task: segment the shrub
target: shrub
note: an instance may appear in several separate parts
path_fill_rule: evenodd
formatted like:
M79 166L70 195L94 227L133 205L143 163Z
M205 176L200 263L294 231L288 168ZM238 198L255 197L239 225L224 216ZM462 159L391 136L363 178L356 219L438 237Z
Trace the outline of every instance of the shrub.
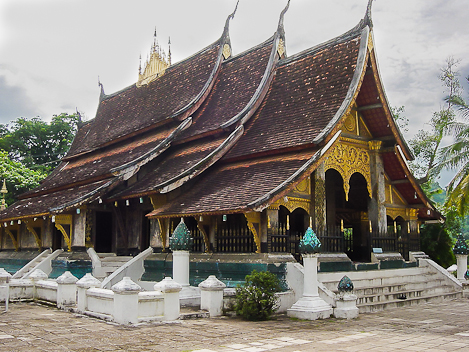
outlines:
M237 314L248 320L268 320L270 317L277 307L277 303L278 299L275 295L275 293L281 291L280 281L275 274L266 271L258 272L254 269L250 275L245 276L245 284L242 286L238 286L236 290L235 303L234 307Z

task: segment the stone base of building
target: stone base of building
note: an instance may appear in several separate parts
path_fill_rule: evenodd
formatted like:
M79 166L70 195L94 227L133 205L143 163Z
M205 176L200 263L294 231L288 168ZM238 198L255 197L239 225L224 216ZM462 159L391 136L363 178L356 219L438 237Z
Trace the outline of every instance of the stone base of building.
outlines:
M287 316L295 318L309 320L326 319L330 317L333 313L333 308L322 299L318 296L304 296L294 304L291 308L287 310Z

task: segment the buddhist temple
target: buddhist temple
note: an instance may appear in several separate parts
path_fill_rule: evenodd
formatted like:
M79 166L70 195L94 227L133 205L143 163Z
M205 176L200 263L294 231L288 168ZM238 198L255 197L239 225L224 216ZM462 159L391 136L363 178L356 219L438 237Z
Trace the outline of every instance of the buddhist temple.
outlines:
M363 17L355 27L337 37L298 53L287 56L284 22L290 2L280 15L277 28L271 37L242 53L233 56L229 32L230 21L234 20L235 12L228 16L220 38L183 61L172 63L170 50L166 53L155 37L149 57L139 69L137 83L111 94L106 94L102 86L99 105L95 117L81 125L70 149L57 168L36 188L20 196L18 201L1 212L1 251L36 251L48 248L79 252L91 247L98 253L134 255L152 246L155 253L168 253L171 235L182 217L193 237L192 253L225 255L240 254L260 258L262 254L283 254L300 261L298 245L307 228L311 227L320 239L322 253L346 255L352 262L369 262L374 249L398 253L407 261L410 251L419 250L419 229L421 224L441 218L417 183L407 164L413 156L393 118L380 76L374 44L370 1Z

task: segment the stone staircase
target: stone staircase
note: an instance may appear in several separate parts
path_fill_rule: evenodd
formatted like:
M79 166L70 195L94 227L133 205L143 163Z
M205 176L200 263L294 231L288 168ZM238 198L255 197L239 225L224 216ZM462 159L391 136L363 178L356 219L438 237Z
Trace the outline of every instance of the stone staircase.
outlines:
M97 278L101 280L110 275L116 270L133 258L132 256L118 256L114 253L97 253L98 256L101 262L101 267L100 274Z
M444 299L452 299L462 297L462 290L456 279L452 278L446 273L441 270L434 262L428 265L428 261L424 261L420 267L396 269L344 272L318 273L318 280L324 284L331 292L337 293L337 285L341 278L346 275L351 279L354 285L354 294L358 296L357 305L360 313L378 311L391 308L400 307L429 302L440 301Z

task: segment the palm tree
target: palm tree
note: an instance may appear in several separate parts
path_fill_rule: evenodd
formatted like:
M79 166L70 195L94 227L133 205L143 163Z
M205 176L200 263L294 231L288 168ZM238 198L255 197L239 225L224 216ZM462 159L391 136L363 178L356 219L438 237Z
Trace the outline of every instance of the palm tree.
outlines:
M447 192L448 196L446 202L447 206L455 206L458 211L461 215L467 215L469 212L469 123L467 122L469 118L469 104L460 95L454 95L447 98L447 102L462 114L464 121L454 121L448 125L448 134L452 135L454 139L454 143L442 149L443 162L442 166L446 168L458 170L448 186ZM466 78L469 82L469 77Z

